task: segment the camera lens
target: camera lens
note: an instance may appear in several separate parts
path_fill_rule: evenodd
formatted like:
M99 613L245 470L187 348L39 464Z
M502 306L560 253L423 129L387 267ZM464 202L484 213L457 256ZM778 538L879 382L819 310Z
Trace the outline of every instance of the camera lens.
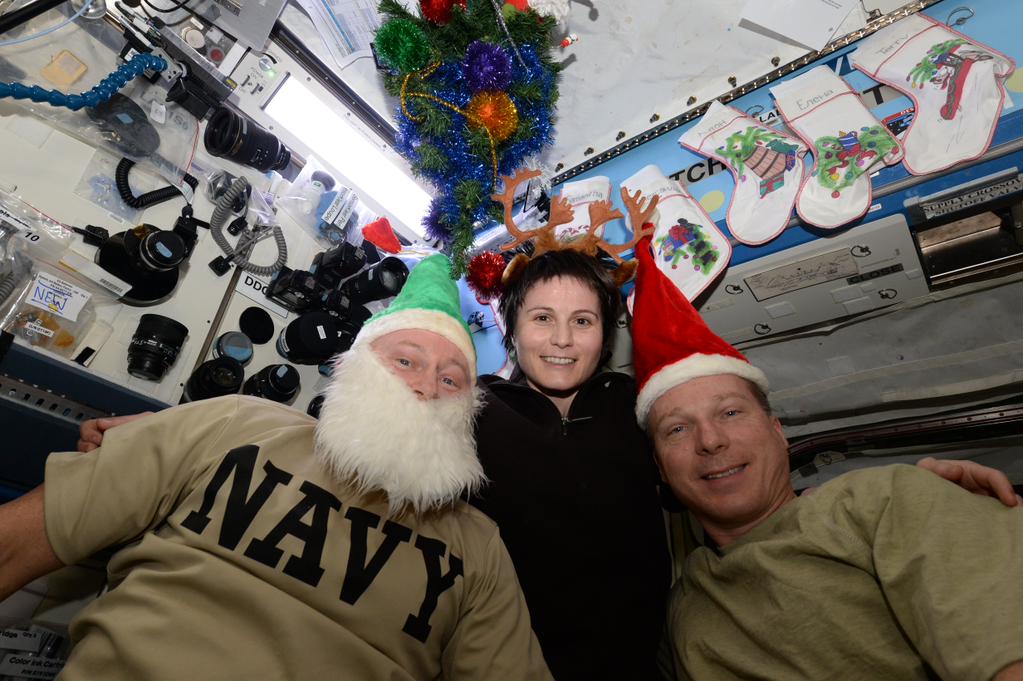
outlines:
M244 333L237 331L231 331L223 334L216 339L213 348L214 357L227 356L235 359L244 365L250 361L253 355L253 345L251 340Z
M264 172L271 170L282 170L290 163L291 151L275 136L244 116L237 113L226 107L220 107L211 117L207 125L204 136L204 143L209 153Z
M387 257L358 275L342 283L337 290L350 299L353 304L361 305L373 301L397 295L400 291L408 275L408 269L403 261L394 257Z
M279 335L276 347L280 355L297 364L319 364L337 352L338 336L337 322L333 316L324 311L312 311L297 317Z
M188 333L188 329L177 321L157 314L144 314L141 318L138 326L130 342L128 350L128 372L135 377L158 382L174 362Z
M244 378L244 370L240 362L228 356L222 356L207 361L200 365L192 374L186 383L181 403L238 393Z
M297 369L289 364L272 364L264 368L244 382L242 390L243 394L256 396L283 403L289 403L297 394L300 388L300 377Z

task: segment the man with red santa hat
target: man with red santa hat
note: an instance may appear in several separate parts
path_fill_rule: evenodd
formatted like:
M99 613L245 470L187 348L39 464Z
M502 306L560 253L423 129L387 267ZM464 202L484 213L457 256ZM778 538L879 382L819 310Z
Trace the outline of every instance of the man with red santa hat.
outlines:
M690 554L669 603L668 629L678 678L705 681L744 679L933 679L1018 680L1023 674L1023 506L1003 507L997 500L972 494L915 466L891 465L849 473L797 498L790 481L787 443L779 420L769 411L767 376L706 326L693 307L655 265L648 238L636 248L640 263L634 308L634 364L638 386L637 417L652 439L662 476L704 529L706 544Z

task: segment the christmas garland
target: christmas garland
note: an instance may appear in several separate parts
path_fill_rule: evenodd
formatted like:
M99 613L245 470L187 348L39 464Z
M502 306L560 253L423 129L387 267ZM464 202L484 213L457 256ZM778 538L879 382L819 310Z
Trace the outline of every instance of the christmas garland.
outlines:
M441 240L450 250L455 274L465 272L467 251L472 245L475 231L493 219L502 220L498 206L491 201L499 175L510 175L552 141L559 66L552 61L550 35L556 19L538 14L520 1L506 4L499 11L494 0L421 0L421 17L408 12L397 0L381 0L379 10L386 20L376 34L374 45L379 58L390 70L383 75L386 89L401 102L396 111L398 130L396 149L410 161L413 171L433 184L438 192L423 223L429 238Z

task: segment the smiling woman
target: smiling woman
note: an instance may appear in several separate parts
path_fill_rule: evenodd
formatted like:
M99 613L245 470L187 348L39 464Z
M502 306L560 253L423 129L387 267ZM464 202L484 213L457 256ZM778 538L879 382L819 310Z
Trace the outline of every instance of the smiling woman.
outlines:
M659 678L655 662L669 580L668 554L658 498L656 470L646 440L634 417L635 387L630 376L599 369L610 355L614 326L621 312L621 296L606 270L593 258L569 250L549 252L533 259L502 295L500 311L507 324L505 343L518 362L511 381L488 375L481 378L487 401L478 421L477 449L489 483L471 502L496 520L516 568L545 659L557 681L604 679L650 680Z

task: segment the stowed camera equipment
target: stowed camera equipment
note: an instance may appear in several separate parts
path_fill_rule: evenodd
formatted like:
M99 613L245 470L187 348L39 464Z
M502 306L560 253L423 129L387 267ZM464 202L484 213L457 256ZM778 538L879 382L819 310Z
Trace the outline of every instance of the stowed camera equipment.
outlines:
M192 373L185 385L181 400L183 403L238 393L244 379L244 368L238 360L225 355L204 362Z
M283 170L291 161L291 151L274 135L243 115L225 106L220 106L212 115L208 122L204 135L204 144L209 153L264 172L271 170Z
M208 199L213 203L217 203L222 196L227 193L237 176L223 170L215 170L207 175L205 193ZM251 195L251 186L248 185L244 193L236 197L234 202L230 207L234 213L242 213L245 209L248 201Z
M217 338L213 345L213 356L216 357L226 356L235 359L244 366L252 359L254 352L252 340L245 334L239 331L228 331Z
M143 314L128 347L128 371L132 376L152 381L159 381L176 359L188 332L188 328L173 319L155 314Z
M316 365L325 361L338 352L338 329L336 317L318 309L301 315L294 320L280 333L276 346L278 353L286 359L297 364Z
M166 299L173 293L179 279L179 267L191 255L198 238L198 227L208 227L208 224L194 217L190 205L185 205L172 230L162 230L148 223L141 224L132 229L112 235L101 242L95 256L95 262L103 269L131 285L131 289L121 297L121 301L129 305L144 306L156 304ZM87 242L95 242L87 237Z
M369 242L364 242L364 246L356 246L346 241L330 249L319 253L315 256L309 271L315 276L317 280L324 288L331 289L345 279L357 273L366 265L370 258L369 248L373 248L375 256L375 250Z
M158 30L158 42L169 57L184 66L182 74L173 84L167 94L168 101L175 102L201 120L213 109L226 100L233 90L227 79L202 56L177 35L173 27L165 25L159 18L149 20Z
M291 403L300 390L300 377L296 368L288 364L270 364L245 381L242 390L243 394L255 396L286 404Z
M143 109L130 98L120 93L115 93L109 100L94 107L84 109L86 114L117 150L124 154L138 158L151 156L160 147L160 135Z
M316 256L309 271L282 268L266 289L265 296L292 311L304 313L280 334L277 349L282 356L300 364L321 364L335 354L348 351L362 326L372 315L364 304L396 295L401 289L408 275L408 268L402 260L390 256L363 270L370 255L366 249L345 242Z
M364 270L356 276L350 278L338 286L337 290L352 301L352 305L362 305L366 303L397 295L400 291L408 276L409 270L403 261L395 257L387 257L376 264Z
M102 243L96 253L95 261L103 269L130 284L132 288L121 297L121 301L130 305L143 306L156 304L166 299L173 293L179 278L178 268L188 255L190 247L185 237L175 231L160 229L144 222L132 229L112 235Z
M322 294L322 288L316 277L310 271L298 270L293 270L285 266L275 275L265 290L266 297L280 304L291 311L300 312L307 310L317 302Z
M366 307L353 302L343 290L334 290L325 294L321 300L321 307L336 317L338 332L338 341L336 352L345 352L350 348L363 325L373 314Z
M272 213L264 201L263 217L257 218L256 223L250 227L245 223L235 246L231 245L224 234L224 226L231 214L238 199L250 191L248 181L240 176L232 182L230 186L219 198L210 220L210 231L215 242L224 253L209 263L210 268L219 275L225 274L230 268L232 264L243 270L259 276L269 276L281 270L287 261L287 244L280 225L273 221ZM252 264L249 259L252 250L261 238L272 235L277 247L277 257L273 263L264 266ZM262 201L262 195L257 193L252 195L254 200ZM267 220L273 224L267 224L262 221Z

